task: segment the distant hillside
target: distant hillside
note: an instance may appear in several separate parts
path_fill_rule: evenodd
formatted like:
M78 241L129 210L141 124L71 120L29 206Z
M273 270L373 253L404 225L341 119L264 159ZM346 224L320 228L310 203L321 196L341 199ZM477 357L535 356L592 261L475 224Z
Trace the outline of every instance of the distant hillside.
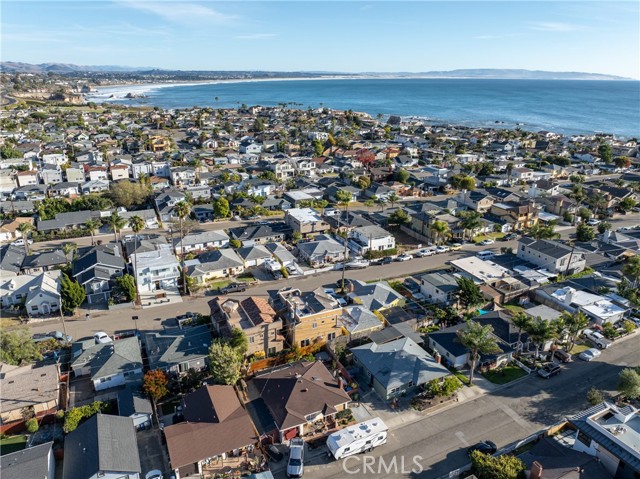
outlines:
M55 63L32 64L19 62L0 62L0 71L7 73L35 73L39 74L46 73L51 73L62 74L76 72L134 72L142 70L149 70L153 67L133 67L108 65L86 66L82 66L73 64Z
M459 78L492 79L528 79L551 80L631 80L631 79L613 75L579 72L558 72L518 69L461 69L445 71L409 72L395 72L391 73L377 72L350 73L332 72L276 72L254 71L220 71L198 70L187 71L160 69L152 67L136 67L105 65L88 66L60 63L51 63L33 64L18 62L0 62L0 71L7 73L33 73L40 74L45 73L68 74L87 72L104 73L132 73L146 75L182 75L187 74L196 76L203 75L221 75L225 77L236 77L240 74L246 78L261 78L268 77L281 78L286 76L311 78L331 75L348 76L358 76L394 78Z

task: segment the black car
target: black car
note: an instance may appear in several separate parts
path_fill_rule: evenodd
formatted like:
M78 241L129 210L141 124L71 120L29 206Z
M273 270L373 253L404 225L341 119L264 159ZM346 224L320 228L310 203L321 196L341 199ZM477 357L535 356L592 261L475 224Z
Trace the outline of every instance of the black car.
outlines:
M278 450L277 446L273 444L269 444L271 445L266 446L265 450L266 454L270 460L274 462L278 462L284 457L282 453Z
M226 294L234 292L242 292L246 290L246 285L243 283L231 283L225 287L220 290L223 294Z
M504 241L507 241L514 240L518 238L518 234L514 233L510 233L502 237L503 242Z
M555 363L551 364L549 364L538 370L538 375L546 379L547 379L560 373L561 369L560 365Z
M477 451L481 452L485 454L494 454L497 450L497 445L493 442L488 440L484 440L472 446L467 449L467 455L471 455L472 451Z
M389 264L393 262L394 261L393 257L389 256L385 256L387 257L384 257L381 263L382 264Z

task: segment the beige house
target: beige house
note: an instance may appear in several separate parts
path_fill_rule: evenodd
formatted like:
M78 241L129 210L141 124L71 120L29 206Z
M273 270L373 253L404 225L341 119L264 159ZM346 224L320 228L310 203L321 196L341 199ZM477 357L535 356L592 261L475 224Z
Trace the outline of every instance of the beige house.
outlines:
M59 378L56 364L39 367L29 365L21 367L0 363L0 402L2 406L0 414L1 422L3 426L11 422L23 420L23 408L31 408L36 417L40 418L49 414L54 414L58 410L59 392Z
M311 208L292 208L286 211L285 222L292 228L294 232L298 232L303 235L316 234L330 230L330 225L323 220L321 215L315 210Z

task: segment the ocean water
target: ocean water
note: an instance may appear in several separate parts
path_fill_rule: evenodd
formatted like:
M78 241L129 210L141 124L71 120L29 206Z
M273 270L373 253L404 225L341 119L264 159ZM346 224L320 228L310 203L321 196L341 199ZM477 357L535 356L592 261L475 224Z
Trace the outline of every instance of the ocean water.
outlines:
M375 116L379 114L422 117L430 123L464 124L468 126L513 128L517 126L528 131L548 130L566 134L610 133L623 137L640 137L640 81L503 80L499 79L327 79L323 80L284 80L223 82L190 84L126 86L101 88L98 93L90 96L88 100L99 102L107 101L132 105L152 105L164 108L209 107L236 107L242 104L270 106L286 103L299 108L324 107L365 112ZM146 98L124 99L127 93L143 94Z

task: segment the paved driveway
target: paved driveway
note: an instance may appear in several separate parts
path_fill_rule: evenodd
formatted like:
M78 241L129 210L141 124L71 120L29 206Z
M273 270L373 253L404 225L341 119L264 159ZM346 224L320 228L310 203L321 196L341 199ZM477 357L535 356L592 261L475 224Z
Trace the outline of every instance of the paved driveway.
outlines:
M153 428L154 429L145 430L137 432L137 437L138 447L143 478L150 470L158 469L162 471L165 477L170 477L169 472L169 467L166 449L161 440L161 433L159 429Z

